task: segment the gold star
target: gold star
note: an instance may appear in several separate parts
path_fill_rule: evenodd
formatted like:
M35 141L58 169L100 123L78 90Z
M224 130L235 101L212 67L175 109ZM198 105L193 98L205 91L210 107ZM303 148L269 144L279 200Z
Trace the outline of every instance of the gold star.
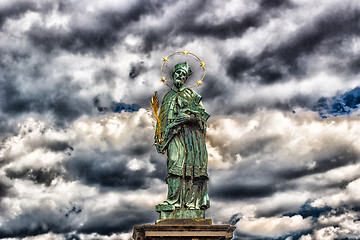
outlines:
M166 78L165 77L161 77L161 82L165 83L166 82Z
M164 57L166 58L163 58L163 62L167 62L168 61L168 57Z
M202 61L200 64L200 66L204 68L206 64L206 63Z
M186 50L184 50L183 53L185 55L187 55L189 52Z
M197 86L203 85L201 84L204 83L200 80L198 81L197 82Z

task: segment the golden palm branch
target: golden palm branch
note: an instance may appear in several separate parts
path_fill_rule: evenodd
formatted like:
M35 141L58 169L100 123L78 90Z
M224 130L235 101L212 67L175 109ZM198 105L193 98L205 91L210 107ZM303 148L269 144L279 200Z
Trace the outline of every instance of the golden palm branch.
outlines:
M159 101L157 97L157 92L155 92L152 97L150 103L156 120L158 127L156 129L156 133L158 137L158 138L160 142L162 138L161 135L161 121L158 115L159 109Z

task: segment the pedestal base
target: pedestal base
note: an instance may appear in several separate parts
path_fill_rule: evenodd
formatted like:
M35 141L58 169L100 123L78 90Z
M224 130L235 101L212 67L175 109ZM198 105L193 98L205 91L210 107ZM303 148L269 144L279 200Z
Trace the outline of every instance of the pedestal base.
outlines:
M236 228L234 226L226 225L212 225L211 219L167 219L158 221L155 225L150 225L134 226L133 237L134 240L149 240L172 239L197 240L204 239L213 240L218 239L229 240L233 238L233 232Z
M205 210L175 210L173 211L161 211L160 214L160 218L161 220L166 219L204 219L205 217Z

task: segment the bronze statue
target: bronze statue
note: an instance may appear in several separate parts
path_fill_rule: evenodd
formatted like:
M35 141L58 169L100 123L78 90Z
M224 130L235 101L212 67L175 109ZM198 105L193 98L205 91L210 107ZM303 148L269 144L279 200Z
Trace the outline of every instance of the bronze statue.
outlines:
M165 153L167 157L167 171L166 182L168 186L168 192L167 199L162 203L157 206L157 210L165 209L172 210L204 210L210 207L210 203L207 191L207 183L208 179L207 168L208 157L205 140L206 130L206 122L210 115L206 112L201 100L203 98L192 89L184 87L188 77L193 73L187 61L175 65L172 74L173 82L173 86L169 92L165 95L162 101L159 113L155 106L156 102L156 92L152 100L153 108L157 118L155 141L156 150L160 153ZM201 66L206 66L202 61Z
M140 226L134 226L133 239L139 240L150 239L220 239L229 240L233 238L235 227L228 225L212 225L212 219L205 219L205 211L210 205L207 189L207 183L208 179L207 168L208 157L205 140L207 120L209 116L201 101L202 97L192 89L184 86L192 72L188 62L178 61L171 73L173 81L172 88L166 83L166 79L163 75L163 68L173 54L191 55L199 61L203 71L202 77L195 85L200 86L205 75L205 64L195 55L187 51L173 53L163 59L163 63L161 68L162 80L170 89L163 98L160 107L156 91L150 102L156 119L155 140L154 144L159 153L166 154L167 160L167 167L166 182L168 186L168 193L165 201L154 208L159 214L159 218L154 225L147 224Z

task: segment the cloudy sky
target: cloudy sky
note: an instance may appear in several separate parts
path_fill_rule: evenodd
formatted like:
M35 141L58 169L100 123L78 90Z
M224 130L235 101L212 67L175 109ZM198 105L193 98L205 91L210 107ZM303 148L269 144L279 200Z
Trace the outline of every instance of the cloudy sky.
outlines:
M154 132L149 100L156 90L162 98L168 88L160 82L161 59L176 51L190 50L206 62L206 75L203 85L195 89L203 96L203 102L210 115L207 136L210 181L209 190L211 206L205 214L216 224L232 224L236 226L235 239L340 239L360 237L360 80L360 2L348 0L264 0L152 1L0 0L0 239L23 239L30 240L129 239L134 225L154 223L158 217L153 207L166 198L165 171L165 157L156 153L152 145ZM196 83L201 67L192 65L195 74L188 80Z

